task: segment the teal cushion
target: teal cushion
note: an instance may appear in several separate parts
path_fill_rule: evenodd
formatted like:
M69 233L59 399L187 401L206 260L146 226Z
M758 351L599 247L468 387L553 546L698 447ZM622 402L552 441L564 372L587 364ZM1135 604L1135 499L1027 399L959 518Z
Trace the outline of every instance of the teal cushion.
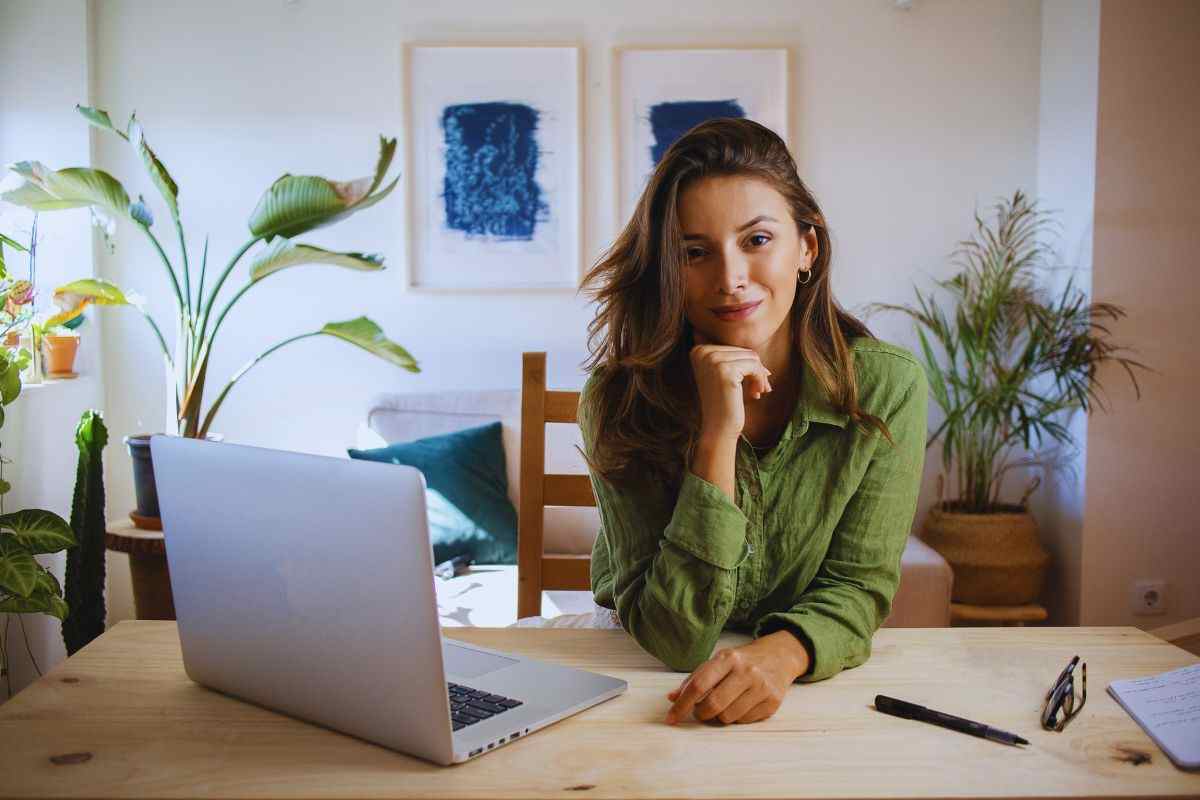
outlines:
M414 466L423 473L427 484L427 512L435 564L461 554L472 556L477 564L516 564L517 513L507 494L507 479L500 421L478 427L367 450L347 449L351 458Z

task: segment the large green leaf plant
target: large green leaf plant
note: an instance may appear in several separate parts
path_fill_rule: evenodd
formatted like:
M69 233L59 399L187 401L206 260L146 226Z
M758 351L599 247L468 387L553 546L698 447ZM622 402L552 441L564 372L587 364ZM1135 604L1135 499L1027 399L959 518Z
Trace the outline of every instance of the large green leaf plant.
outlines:
M60 583L53 574L36 560L35 555L53 553L76 545L76 538L68 522L52 512L40 509L28 509L6 512L3 498L12 488L4 478L4 466L12 462L0 454L0 614L5 615L0 627L0 674L5 680L7 691L11 696L8 650L11 617L16 616L31 660L37 670L25 631L22 613L48 613L61 620L67 618L68 610ZM16 400L21 390L20 372L30 358L27 352L16 355L0 347L0 428L4 423L6 407Z
M395 153L396 140L380 137L380 151L373 175L341 183L321 177L284 174L265 191L248 219L249 238L236 250L206 290L208 248L206 239L195 284L191 257L180 216L179 187L146 140L141 123L132 115L123 130L114 126L107 111L77 105L77 110L91 125L121 138L134 150L165 203L178 243L178 258L173 262L156 234L155 217L141 195L134 202L118 180L103 170L78 167L52 170L33 160L9 165L25 182L0 198L35 211L88 207L108 237L114 229L114 219L128 219L149 239L165 269L175 301L175 347L170 348L161 328L134 296L102 278L87 278L67 283L54 291L55 302L64 309L46 324L62 324L78 316L88 305L133 307L142 313L153 331L174 381L174 408L180 436L205 438L217 413L232 388L249 369L276 350L301 339L324 335L343 340L409 372L420 372L417 362L403 347L387 338L377 324L366 317L334 322L274 344L234 373L205 411L202 407L209 363L215 339L232 307L250 290L278 271L302 264L322 264L362 271L383 270L381 255L333 251L296 241L296 237L336 222L380 202L391 193L399 179L383 184ZM247 281L218 309L218 296L239 261L260 242L264 245L252 256Z
M958 273L936 284L949 291L955 307L947 314L934 297L916 290L917 306L871 303L867 309L899 311L914 319L932 395L945 418L927 440L927 447L942 437L943 474L956 476L956 497L943 503L944 510L981 514L1010 508L999 499L1004 472L1017 466L1048 465L1051 461L1037 453L1013 461L1019 444L1029 451L1047 436L1066 445L1073 441L1062 414L1078 409L1089 411L1092 399L1099 403L1097 369L1107 361L1122 365L1141 398L1133 367L1150 369L1139 362L1116 354L1121 348L1111 342L1108 322L1126 315L1123 309L1110 303L1091 303L1070 277L1057 297L1041 284L1039 273L1048 268L1050 212L1042 211L1022 191L995 205L996 219L991 225L975 214L976 232L954 252ZM1017 506L1022 507L1041 479L1035 479Z

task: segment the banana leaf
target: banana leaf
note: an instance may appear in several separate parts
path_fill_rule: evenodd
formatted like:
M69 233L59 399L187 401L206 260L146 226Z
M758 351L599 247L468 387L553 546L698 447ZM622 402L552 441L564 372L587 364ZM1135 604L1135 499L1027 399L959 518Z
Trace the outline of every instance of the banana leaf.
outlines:
M380 153L374 175L346 182L331 181L320 176L298 176L286 174L277 179L260 199L248 222L250 232L255 236L270 241L279 236L291 238L313 229L331 224L384 199L395 187L398 177L381 190L377 192L394 156L397 141L380 136Z
M365 254L354 252L341 253L295 242L287 238L279 237L252 261L250 268L251 282L255 282L277 271L293 266L311 263L324 263L364 271L375 271L384 269L382 256L375 254Z
M37 210L47 210L47 208L28 204L31 198L40 206L52 205L56 208L95 206L119 216L128 216L130 209L130 199L122 184L104 170L74 167L53 171L37 161L26 161L10 165L10 169L25 179L26 183L2 196L5 200Z

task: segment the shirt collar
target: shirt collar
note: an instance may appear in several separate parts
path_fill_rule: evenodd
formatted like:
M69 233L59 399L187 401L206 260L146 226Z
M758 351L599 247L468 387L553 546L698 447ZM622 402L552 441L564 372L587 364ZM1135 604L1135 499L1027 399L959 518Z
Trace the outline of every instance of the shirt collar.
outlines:
M802 369L802 374L800 395L792 419L793 435L798 435L807 430L808 423L817 422L845 428L849 420L849 416L833 407L811 369L806 366Z

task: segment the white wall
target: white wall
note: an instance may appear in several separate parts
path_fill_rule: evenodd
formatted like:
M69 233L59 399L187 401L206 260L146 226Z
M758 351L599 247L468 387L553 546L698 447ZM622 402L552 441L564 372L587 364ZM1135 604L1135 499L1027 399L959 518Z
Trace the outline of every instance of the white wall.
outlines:
M379 133L400 138L399 168L407 172L401 123L401 41L572 42L582 46L585 66L584 265L592 264L617 233L613 195L610 47L619 44L783 44L792 48L793 152L834 230L834 291L852 312L873 301L912 302L914 281L924 289L953 271L947 256L972 228L973 213L1019 188L1036 191L1042 21L1037 0L1004 3L919 0L906 12L888 1L689 3L686 20L665 0L608 3L600 7L550 2L429 4L376 2L94 2L92 99L121 125L135 109L151 144L180 185L180 203L194 258L210 234L210 270L217 269L246 237L246 220L262 191L284 171L347 179L371 172ZM312 266L284 272L248 294L228 320L210 369L210 398L234 370L277 340L366 312L419 359L424 372L411 376L340 343L315 338L280 351L250 372L230 396L214 427L231 441L325 454L343 454L370 396L377 392L518 386L521 350L547 349L551 385L580 386L590 303L574 293L433 295L404 293L402 275L406 230L401 191L376 207L303 239L325 247L384 252L391 269L381 274L355 274ZM106 475L110 519L134 507L129 461L118 441L123 434L163 429L165 401L161 363L146 323L128 311L109 310L102 316L110 445ZM149 297L151 311L165 321L170 311L168 284L151 248L127 224L118 231L117 253L99 255L99 274ZM161 220L167 213L125 142L97 131L93 133L95 162L149 199ZM898 316L876 316L868 322L880 337L914 347L910 323ZM127 584L113 572L109 620L131 615ZM931 502L940 456L930 450L918 524ZM246 278L244 264L228 285L227 296Z
M1097 103L1099 63L1100 0L1042 0L1041 77L1038 147L1038 196L1042 209L1053 210L1059 226L1056 239L1047 243L1056 248L1060 270L1048 275L1048 282L1057 297L1070 275L1074 286L1090 296L1095 183ZM1049 624L1079 625L1083 562L1083 520L1086 474L1087 415L1077 410L1067 426L1075 440L1075 448L1063 448L1063 464L1045 473L1039 470L1025 472L1025 479L1038 474L1044 479L1029 501L1044 543L1052 558L1043 597L1050 613Z
M88 59L87 10L84 0L10 0L0 5L0 128L0 163L36 159L55 169L90 164L88 127L73 109L76 102L86 103L88 94ZM76 365L79 379L25 386L17 400L10 406L0 435L4 456L15 462L4 467L4 477L13 484L13 491L3 499L6 513L23 508L45 508L69 519L77 459L74 433L82 412L89 407L104 409L98 326L89 321L79 331L81 339ZM38 222L38 286L51 288L72 279L93 274L92 231L86 209L40 214ZM44 671L65 656L59 623L47 615L22 615L36 662ZM8 654L12 662L12 685L15 692L36 677L23 642L17 615L0 615L0 626L8 619ZM4 203L0 208L0 229L27 244L33 213ZM66 555L60 553L38 558L62 580ZM10 270L24 277L28 265L24 255L7 252ZM42 288L37 304L39 310L51 307L50 290ZM3 182L4 190L21 182L15 175ZM119 445L106 450L105 457L111 461Z

